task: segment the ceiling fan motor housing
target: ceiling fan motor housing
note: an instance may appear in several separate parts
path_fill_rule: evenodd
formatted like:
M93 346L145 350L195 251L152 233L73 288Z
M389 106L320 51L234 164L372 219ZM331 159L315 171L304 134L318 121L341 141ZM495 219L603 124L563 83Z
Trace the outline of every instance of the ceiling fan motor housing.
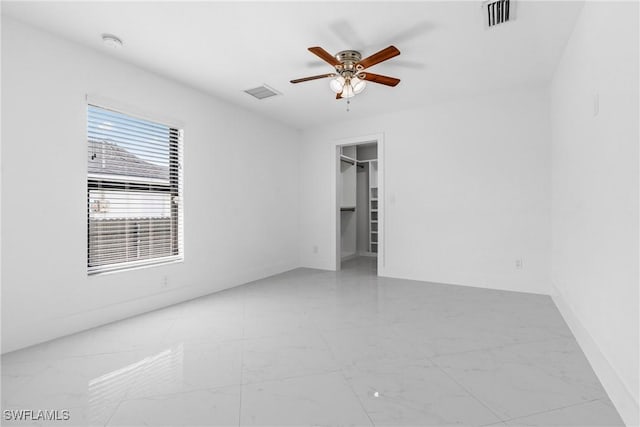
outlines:
M361 70L362 68L357 67L356 64L361 61L362 57L361 53L357 51L353 50L345 50L337 53L335 57L340 63L340 65L336 66L336 70L339 74L343 74L343 72L352 72L348 74L350 74Z

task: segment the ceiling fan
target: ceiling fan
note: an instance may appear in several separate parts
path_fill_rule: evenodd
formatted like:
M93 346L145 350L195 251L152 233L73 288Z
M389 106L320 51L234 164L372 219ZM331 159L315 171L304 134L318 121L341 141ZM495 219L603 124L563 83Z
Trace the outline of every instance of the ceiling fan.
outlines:
M397 78L371 73L365 70L374 65L399 55L400 51L394 46L390 46L368 57L363 59L360 52L353 50L348 50L342 51L333 56L321 47L311 47L307 49L326 62L334 67L336 72L291 80L290 82L294 84L323 78L336 77L330 83L330 87L336 94L336 99L346 98L350 98L363 91L367 81L394 87L401 81Z

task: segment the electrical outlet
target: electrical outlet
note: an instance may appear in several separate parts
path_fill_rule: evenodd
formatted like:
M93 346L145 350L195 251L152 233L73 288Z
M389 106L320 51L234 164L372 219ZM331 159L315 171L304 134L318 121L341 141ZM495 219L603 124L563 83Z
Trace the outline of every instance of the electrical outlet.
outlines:
M516 259L515 262L515 268L519 270L521 270L523 268L523 264L522 259Z
M314 245L312 249L314 254L317 254L318 252L318 246L316 245Z
M165 288L168 286L168 276L164 275L163 278L162 287Z

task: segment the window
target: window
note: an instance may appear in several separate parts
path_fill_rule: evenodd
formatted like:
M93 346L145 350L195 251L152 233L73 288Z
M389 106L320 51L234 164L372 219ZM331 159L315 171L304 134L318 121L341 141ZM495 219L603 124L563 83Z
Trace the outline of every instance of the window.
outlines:
M88 143L87 213L88 223L88 273L92 274L183 259L182 168L182 130L92 105L88 105L87 139Z

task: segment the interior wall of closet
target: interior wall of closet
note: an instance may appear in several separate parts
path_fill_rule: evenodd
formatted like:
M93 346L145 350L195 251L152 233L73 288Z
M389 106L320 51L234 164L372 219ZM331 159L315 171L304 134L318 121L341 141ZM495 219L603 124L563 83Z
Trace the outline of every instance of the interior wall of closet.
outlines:
M341 147L340 156L340 175L341 201L340 205L341 255L340 259L344 261L357 256L377 256L378 250L378 225L377 172L378 168L377 157L377 143L367 143Z

